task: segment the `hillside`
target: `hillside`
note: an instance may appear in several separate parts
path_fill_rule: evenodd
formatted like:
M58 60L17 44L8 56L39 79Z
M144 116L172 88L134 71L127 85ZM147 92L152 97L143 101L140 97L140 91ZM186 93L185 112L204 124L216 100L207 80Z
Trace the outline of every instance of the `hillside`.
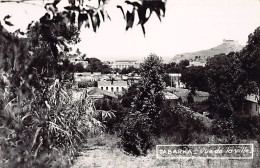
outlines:
M188 60L196 61L205 63L207 58L213 57L215 55L223 53L227 54L233 51L236 52L240 51L243 47L243 46L239 44L235 41L231 40L223 40L223 43L215 47L205 50L204 50L193 52L184 53L175 55L173 59L169 62L176 62L187 59Z

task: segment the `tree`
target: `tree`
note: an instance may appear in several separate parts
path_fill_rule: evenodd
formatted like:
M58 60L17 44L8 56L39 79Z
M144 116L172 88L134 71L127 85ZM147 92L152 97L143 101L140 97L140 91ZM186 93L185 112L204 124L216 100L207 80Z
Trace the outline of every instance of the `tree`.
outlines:
M133 88L133 92L136 94L133 103L132 107L129 112L125 117L121 127L122 127L121 137L124 150L133 154L138 155L146 155L148 150L151 146L151 137L154 136L159 135L162 128L162 115L164 104L164 97L163 90L166 84L163 82L164 70L162 60L161 58L154 54L150 54L141 65L139 70L141 77L140 83L136 89Z
M60 64L66 56L66 52L70 51L69 45L79 42L79 31L83 24L96 32L99 27L101 22L110 17L105 9L106 4L109 0L95 1L99 4L95 7L84 3L83 0L69 0L69 5L63 8L58 9L58 5L62 0L54 0L53 3L45 3L46 14L39 21L29 25L26 39L22 39L17 36L25 33L17 31L13 34L9 33L3 28L2 23L11 26L14 24L8 21L11 15L7 15L0 24L0 69L4 71L0 75L7 78L4 82L4 101L2 107L6 107L7 103L15 108L1 108L0 111L1 138L1 150L8 165L3 167L53 167L58 164L62 167L67 167L74 155L78 145L82 142L83 138L89 130L87 124L92 125L91 128L96 129L95 125L102 125L91 116L86 116L93 113L88 110L93 109L90 102L83 101L79 102L71 102L67 92L63 89L64 81L63 68ZM132 6L131 12L127 11L125 19L127 23L126 30L133 26L135 12L138 12L139 23L142 27L144 34L145 34L144 24L149 20L150 16L146 17L146 10L150 9L150 13L155 12L160 19L165 10L165 3L161 1L145 1L137 3L126 1L126 4ZM69 158L61 164L56 160L62 154L69 154ZM99 67L100 63L95 64L94 68L104 69ZM125 10L122 6L118 6L123 12L125 17ZM23 3L28 0L18 0L17 3ZM30 92L31 99L28 99L27 93ZM7 0L0 3L13 2ZM56 158L50 159L57 153Z
M237 113L242 111L243 106L245 97L248 93L248 88L252 87L248 85L247 79L247 75L248 75L246 71L242 69L242 63L240 59L241 54L232 52L226 56L222 54L217 56L218 58L209 59L206 65L208 78L209 78L209 84L210 88L209 93L209 103L212 111L216 113L219 117L229 118L232 114Z
M164 66L165 72L168 73L180 73L178 66L177 68L178 64L174 62L170 62L172 63L166 64Z
M163 77L165 74L163 67L162 59L156 55L151 53L148 57L140 67L141 82L138 88L138 93L135 98L134 105L134 109L135 111L139 111L142 113L147 113L149 118L151 119L152 129L156 134L159 134L160 126L160 118L162 111L161 112L164 99L163 89L165 88L165 84L163 80Z
M189 61L187 60L183 60L181 61L179 62L181 63L172 62L168 64L166 64L164 65L166 73L181 73L188 65L189 67Z
M86 70L81 63L76 63L78 64L74 65L74 72L85 72Z
M129 88L124 94L121 99L121 103L123 107L130 108L131 108L131 106L134 101L135 96L138 94L138 89L137 91L138 85L139 84L134 84L129 87Z
M121 74L125 74L134 73L138 73L138 69L132 66L131 66L127 68L123 68L121 71Z
M257 87L260 88L260 27L258 27L253 33L249 35L247 44L244 48L240 53L240 59L242 63L242 69L246 71L248 75L247 81L250 82L257 82L255 83L259 86ZM248 88L250 93L251 92L256 89Z
M206 74L206 68L201 66L192 66L184 69L181 73L181 80L190 90L192 94L196 94L195 93L196 90L205 91L207 92L208 90L208 80Z
M109 74L113 71L111 71L111 67L108 65L104 65L103 63L101 71L102 74Z
M80 30L83 25L91 29L95 32L106 19L111 19L105 7L109 2L109 0L101 0L97 1L93 0L88 1L80 0L68 0L68 5L63 8L59 8L59 4L62 0L53 0L53 3L45 3L46 14L41 18L41 23L46 26L46 31L48 31L49 24L55 22L57 23L62 22L67 23L67 26L76 25ZM144 35L145 33L145 29L144 24L149 20L152 13L155 13L158 17L160 21L165 14L165 0L146 0L138 1L140 0L132 1L125 0L124 3L118 3L117 8L121 11L126 22L126 30L133 27L135 18L138 18L139 20L138 24L141 25ZM4 18L4 23L10 26L14 25L7 20L10 16ZM24 3L30 0L17 0L16 3ZM5 0L0 3L5 3L12 2L11 0ZM130 8L126 9L125 5L126 6L130 6ZM147 12L149 8L150 13ZM138 15L135 17L136 12Z
M59 165L65 168L71 161L71 157L73 157L78 145L83 141L83 134L87 134L88 126L84 123L92 123L88 121L92 116L87 117L87 113L89 104L81 102L72 102L64 83L64 67L62 68L59 63L60 62L58 50L56 41L51 42L49 36L65 33L69 41L74 36L69 37L68 32L58 26L60 25L53 25L53 29L50 30L51 35L47 35L39 24L30 27L26 38L19 38L16 34L7 32L0 23L0 59L1 79L3 76L4 97L1 101L0 116L1 133L0 138L1 150L5 163L1 163L1 167L53 167L57 163L57 157L61 158L61 153L66 153L66 161L62 159ZM63 38L63 42L68 41Z
M181 60L179 64L179 65L181 68L189 66L189 60Z
M164 82L165 82L166 86L171 86L172 84L171 79L169 75L170 74L165 74L163 78Z
M111 69L108 65L104 65L99 59L95 58L87 58L84 60L89 62L88 63L87 71L92 72L100 72L106 74L111 73Z

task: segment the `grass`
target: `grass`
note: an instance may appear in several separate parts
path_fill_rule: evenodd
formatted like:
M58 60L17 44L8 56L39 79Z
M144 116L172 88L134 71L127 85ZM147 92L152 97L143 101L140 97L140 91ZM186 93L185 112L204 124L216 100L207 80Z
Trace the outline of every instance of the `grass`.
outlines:
M128 168L151 168L156 167L187 168L205 168L212 167L224 168L228 167L233 168L241 168L239 167L248 168L256 168L258 164L257 165L258 152L255 153L255 159L251 160L235 160L215 159L209 160L211 159L157 159L156 156L155 146L150 150L148 152L147 156L142 156L138 157L126 154L120 147L120 140L114 135L103 134L101 136L88 139L87 146L83 149L72 168L88 168L97 167L112 168L116 167L121 168L121 167ZM154 140L153 144L174 144L175 136L169 136L165 137L162 137ZM214 141L214 137L208 135L208 139ZM257 145L255 142L255 148Z

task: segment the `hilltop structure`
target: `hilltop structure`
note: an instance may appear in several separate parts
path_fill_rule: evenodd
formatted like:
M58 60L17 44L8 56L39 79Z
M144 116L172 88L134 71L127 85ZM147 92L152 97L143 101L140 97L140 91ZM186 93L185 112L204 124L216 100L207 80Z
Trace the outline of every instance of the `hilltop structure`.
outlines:
M193 61L194 63L195 61L194 66L201 66L205 65L207 59L219 54L223 54L221 53L227 54L231 52L240 52L238 51L242 50L243 46L237 43L239 42L232 40L223 39L223 43L215 47L205 50L204 50L193 52L184 53L175 55L173 59L169 62L179 62L182 60L189 60L191 65Z

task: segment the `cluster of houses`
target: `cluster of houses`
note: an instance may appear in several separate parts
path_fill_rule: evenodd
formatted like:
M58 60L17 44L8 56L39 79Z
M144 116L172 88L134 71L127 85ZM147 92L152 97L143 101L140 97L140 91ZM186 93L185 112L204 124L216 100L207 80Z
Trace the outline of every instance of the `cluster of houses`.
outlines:
M116 98L121 95L125 93L131 85L132 85L139 82L141 78L139 74L136 74L130 73L126 75L118 74L101 74L101 72L81 72L79 73L74 73L74 97L75 99L81 97L79 96L83 94L83 92L86 92L90 98L94 98L96 99L106 97L112 98ZM171 79L171 84L176 88L180 88L184 87L184 86L180 80L181 74L169 74L169 75ZM172 92L165 90L165 98L167 99L171 99L178 100L180 96L178 96Z
M105 97L112 98L117 98L125 92L131 85L140 81L141 77L137 74L129 74L125 75L117 74L101 74L101 72L84 72L80 73L74 73L75 88L73 94L75 99L79 98L83 93L87 93L88 97L92 99L97 99ZM185 86L181 81L181 73L168 73L171 82L171 86L164 90L165 98L169 100L178 100L187 101L187 97L188 91ZM260 115L260 96L259 92L247 96L245 100L246 100L244 108L244 113L247 115ZM121 60L113 62L104 62L109 66L114 69L120 69L132 67L139 68L140 64L136 61L130 60ZM198 102L206 100L208 97L208 93L204 92L197 92L197 94L194 98L194 101ZM76 59L72 61L76 64L81 62L85 67L88 63L81 60ZM91 87L89 84L92 82Z
M80 73L74 73L74 92L75 98L79 98L79 95L83 94L84 91L88 94L89 98L96 99L105 97L112 98L119 98L117 97L123 94L124 94L133 83L138 83L141 77L137 74L130 74L126 75L116 74L101 74L101 72L84 72Z
M103 62L104 65L108 65L110 68L115 69L119 69L121 70L125 68L133 67L138 69L140 66L140 62L139 62L136 60L118 60L113 62L107 61ZM82 57L78 56L77 57L73 57L69 58L69 60L72 64L76 65L77 64L81 64L85 69L88 65L88 61L85 61Z

